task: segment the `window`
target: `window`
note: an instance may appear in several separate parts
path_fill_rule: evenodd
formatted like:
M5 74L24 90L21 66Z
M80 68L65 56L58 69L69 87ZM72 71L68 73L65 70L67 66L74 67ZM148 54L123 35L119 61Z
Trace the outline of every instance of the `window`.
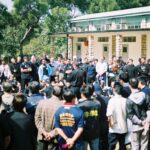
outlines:
M80 51L81 49L81 45L77 45L77 50Z
M104 50L103 48L104 52L106 52L108 51L108 47L106 46L104 46Z
M136 42L136 37L135 37L129 36L131 37L123 37L123 42Z
M87 41L87 38L85 37L80 37L82 38L78 38L78 42L83 42Z
M123 51L121 52L126 53L127 53L128 49L128 47L127 46L123 46Z
M98 40L98 42L109 42L109 37L99 37Z

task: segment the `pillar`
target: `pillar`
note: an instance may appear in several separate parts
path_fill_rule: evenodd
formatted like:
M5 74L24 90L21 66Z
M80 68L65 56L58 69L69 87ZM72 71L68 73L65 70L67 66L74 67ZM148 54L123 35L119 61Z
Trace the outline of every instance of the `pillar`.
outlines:
M91 34L88 38L88 58L89 60L93 58L94 56L94 36L91 36Z
M67 54L69 59L72 59L73 57L73 37L69 36L68 37L68 54Z
M116 35L116 56L118 59L121 55L122 57L122 36L120 35Z

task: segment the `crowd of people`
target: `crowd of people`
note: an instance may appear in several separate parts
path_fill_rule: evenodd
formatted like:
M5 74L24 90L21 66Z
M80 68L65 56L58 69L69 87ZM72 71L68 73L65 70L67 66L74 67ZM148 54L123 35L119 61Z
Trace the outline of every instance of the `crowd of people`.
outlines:
M132 150L150 150L150 144L149 130L150 126L150 59L140 58L138 65L134 65L134 61L128 58L128 62L124 62L122 58L117 58L114 56L108 63L103 56L99 60L94 58L90 60L86 59L65 59L59 54L56 60L47 56L40 60L36 58L33 54L30 58L25 56L23 59L19 56L16 58L11 58L9 63L2 59L0 62L0 150L85 150L114 150L119 142L119 150L126 150L129 144Z

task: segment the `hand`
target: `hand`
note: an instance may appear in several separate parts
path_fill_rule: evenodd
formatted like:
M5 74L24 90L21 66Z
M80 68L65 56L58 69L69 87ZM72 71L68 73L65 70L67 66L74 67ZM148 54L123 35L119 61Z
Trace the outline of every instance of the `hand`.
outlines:
M43 138L45 141L49 141L51 137L50 136L48 132L44 131L42 134Z
M142 125L145 126L149 126L150 124L149 122L145 120L146 121L142 121Z
M74 144L74 140L72 138L68 138L66 141L67 144L69 149L71 149L72 148Z

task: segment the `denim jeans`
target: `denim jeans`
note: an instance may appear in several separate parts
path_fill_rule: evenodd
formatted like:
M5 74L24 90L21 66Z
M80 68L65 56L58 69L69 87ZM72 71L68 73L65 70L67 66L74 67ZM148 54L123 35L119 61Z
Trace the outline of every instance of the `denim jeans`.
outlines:
M97 139L94 139L90 141L83 141L83 150L88 150L88 143L90 147L90 150L99 150L99 138L95 138Z

